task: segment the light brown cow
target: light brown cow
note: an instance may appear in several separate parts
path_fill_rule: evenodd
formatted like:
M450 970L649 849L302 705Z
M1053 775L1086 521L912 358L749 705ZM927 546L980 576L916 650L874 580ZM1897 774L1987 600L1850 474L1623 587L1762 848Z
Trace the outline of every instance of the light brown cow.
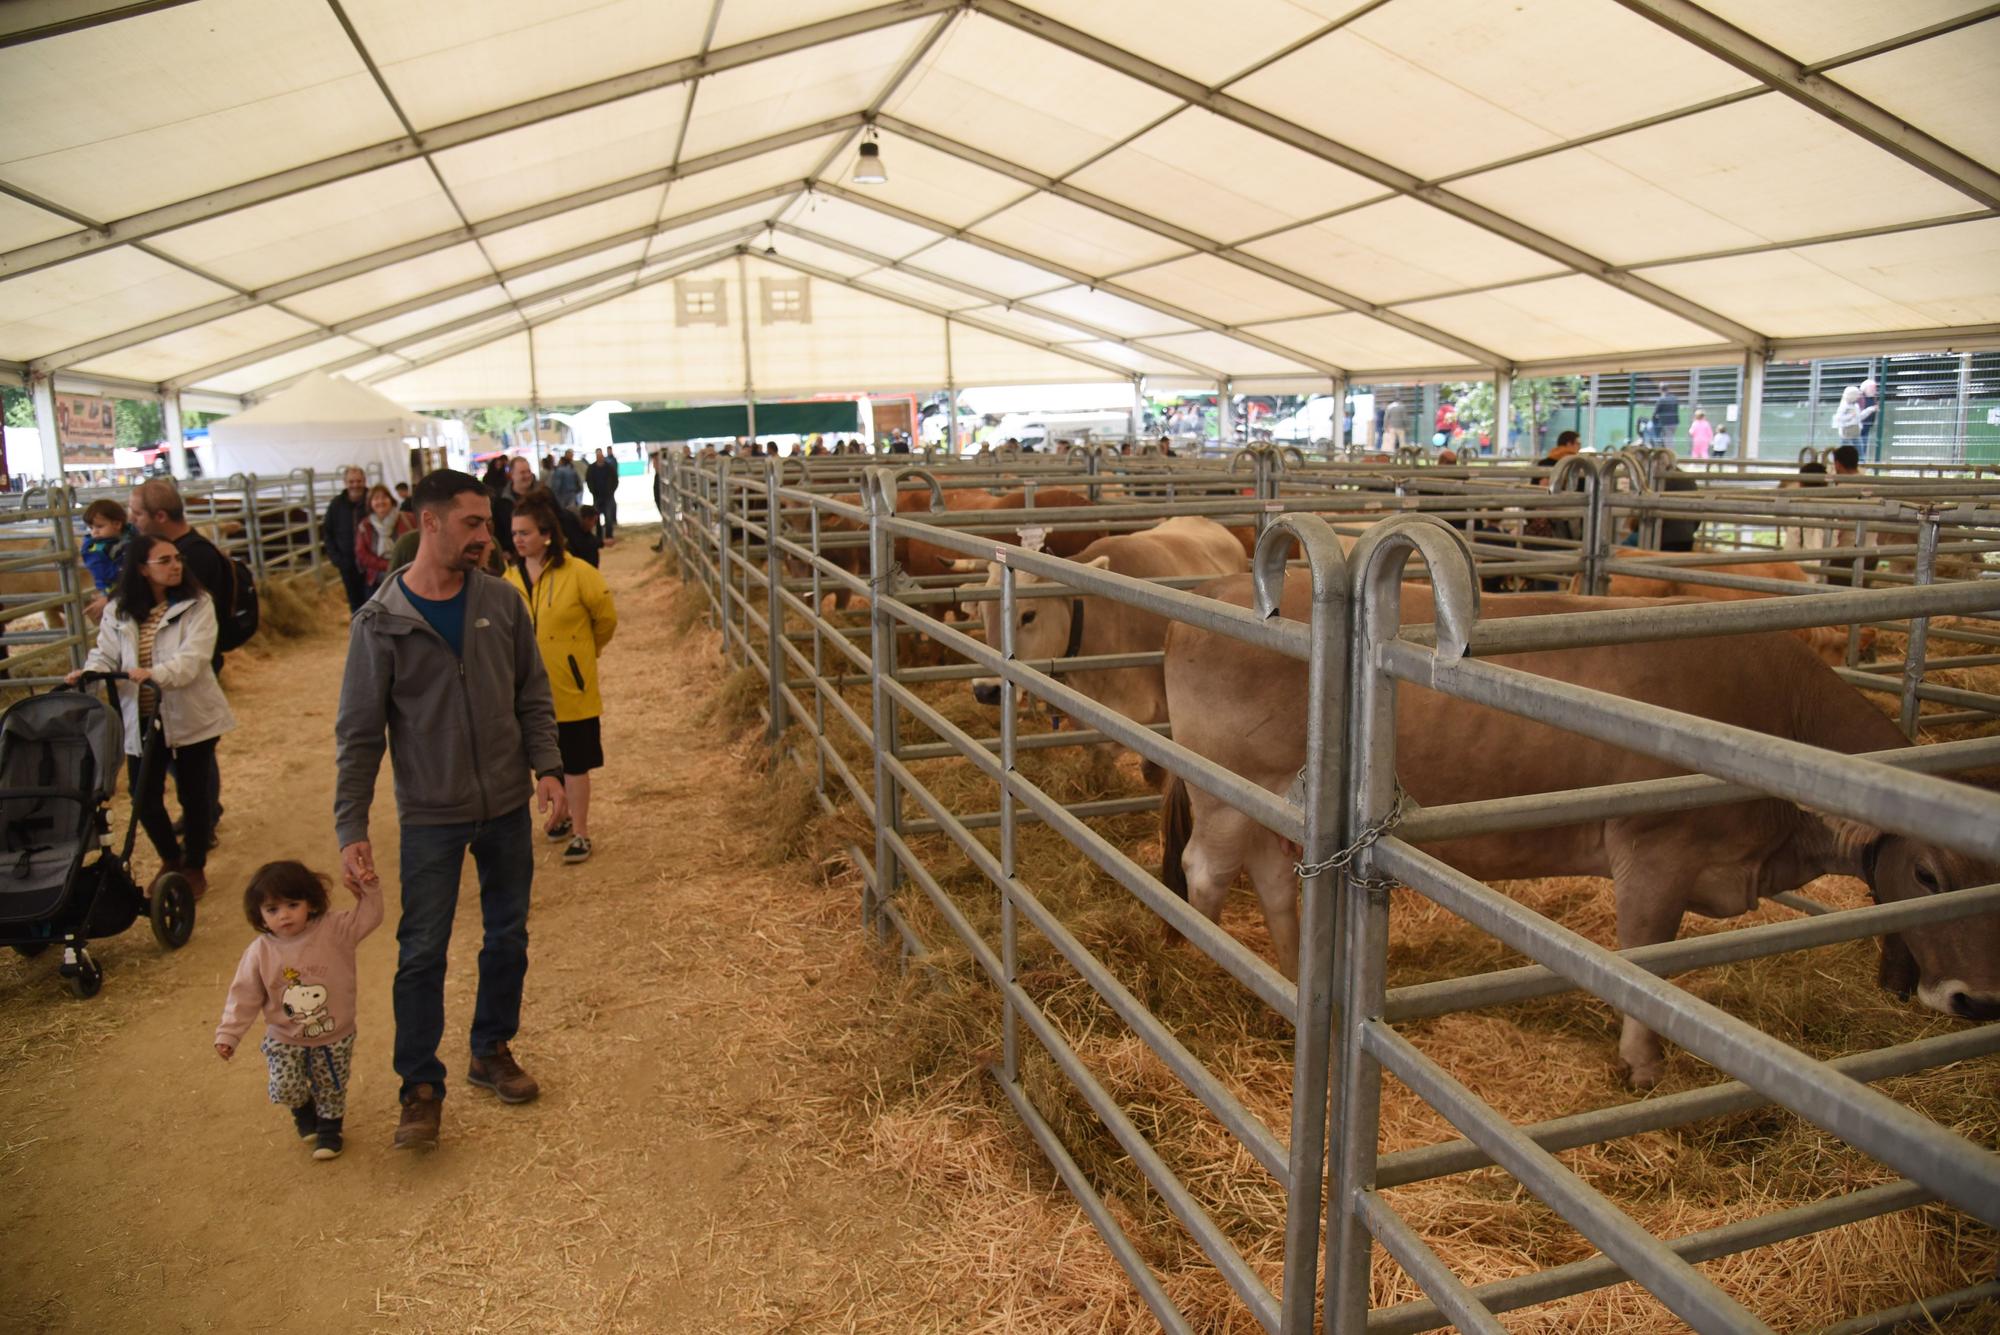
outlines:
M1450 840L1424 849L1483 881L1569 875L1611 877L1615 884L1618 944L1626 948L1672 940L1686 912L1729 918L1826 873L1863 876L1879 901L1906 900L1996 880L2000 868L1909 838L1829 820L1779 799ZM1766 634L1608 646L1491 659L1537 675L1848 754L1905 746L1896 726L1787 634ZM1660 778L1680 772L1671 764L1404 683L1396 700L1397 774L1408 795L1428 806ZM1178 623L1168 636L1164 669L1175 740L1277 794L1289 790L1305 761L1307 664ZM1174 780L1163 810L1163 879L1213 920L1238 870L1249 867L1285 972L1296 969L1298 933L1294 849L1235 809ZM1974 1020L2000 1018L2000 914L1885 939L1881 980L1937 1010ZM1645 606L1640 601L1524 593L1483 598L1483 618ZM1638 1087L1656 1083L1665 1058L1658 1037L1628 1016L1619 1049ZM1297 572L1287 580L1281 611L1290 619L1308 619L1308 580ZM1406 624L1433 619L1427 587L1404 586L1401 613ZM1239 606L1251 605L1251 579L1239 575L1201 591Z
M946 511L1019 511L1043 508L1091 506L1088 495L1062 487L1039 487L1031 500L1025 489L997 496L978 488L944 489ZM895 551L897 565L912 578L950 574L961 554L925 541L897 537ZM1082 530L1050 530L1044 542L1044 549L1058 556L1073 557L1105 535L1102 529ZM868 578L869 558L865 544L831 548L824 552L825 560L861 578ZM898 515L920 515L930 512L931 492L927 486L901 488L897 500ZM866 525L837 515L821 515L821 536L866 534ZM980 537L1018 546L1017 526ZM807 521L795 511L787 519L795 540L807 529ZM846 609L851 593L842 587L832 590L836 609ZM860 505L860 496L848 493L830 499L849 505ZM1033 523L1032 516L1023 515L1020 525ZM794 575L808 573L801 565Z
M1606 596L1645 598L1697 598L1713 601L1748 600L1780 595L1686 580L1622 574L1612 570ZM1706 572L1811 585L1812 581L1800 563L1785 561L1731 563L1690 567L1691 572ZM1849 629L1841 625L1800 628L1790 632L1832 667L1845 664ZM1669 554L1633 548L1617 548L1613 558L1648 559ZM1873 648L1877 636L1873 627L1863 626L1859 643L1864 656ZM1572 582L1572 592L1582 593L1582 574Z
M1018 597L1015 649L1019 660L1039 661L1072 656L1142 653L1162 649L1169 623L1161 616L1109 598L1085 595L1074 599ZM1073 558L1092 567L1140 579L1226 575L1247 570L1245 551L1230 530L1212 520L1194 515L1168 519L1146 531L1100 538ZM1072 673L1063 678L1073 688L1138 723L1149 724L1166 720L1165 686L1159 665ZM997 599L979 604L988 645L1002 645L1001 604ZM982 704L999 705L1001 684L990 679L972 683L974 697ZM1016 575L1017 593L1046 581L1023 570ZM999 589L1003 567L987 562L987 588Z

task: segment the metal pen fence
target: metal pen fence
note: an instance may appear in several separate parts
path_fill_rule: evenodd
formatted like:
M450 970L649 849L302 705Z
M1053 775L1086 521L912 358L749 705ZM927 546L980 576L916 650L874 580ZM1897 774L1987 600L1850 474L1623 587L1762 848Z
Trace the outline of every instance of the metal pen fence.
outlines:
M80 506L73 491L58 487L0 495L0 675L9 689L54 685L70 670L80 667L92 640L84 614L90 582L81 567L76 533Z
M769 735L812 775L824 811L852 804L872 836L846 850L861 876L863 924L916 959L949 942L995 990L1003 1033L998 1086L1166 1329L1188 1323L1023 1078L1031 1050L1076 1092L1260 1325L1278 1330L1499 1329L1494 1314L1634 1279L1701 1331L1765 1328L1692 1267L1698 1262L1942 1198L1990 1225L2000 1202L2000 1160L1860 1084L2000 1051L2000 1024L1817 1063L1656 976L2000 911L2000 885L1928 901L1835 911L1794 894L1781 899L1806 917L1617 953L1597 946L1422 853L1420 844L1463 834L1704 807L1771 793L1994 857L2000 850L2000 803L1916 777L2000 761L2000 741L1962 741L1853 758L1799 748L1774 756L1771 738L1546 684L1479 658L1527 649L1835 625L1906 627L1909 638L1899 683L1848 655L1847 680L1902 692L1906 733L1918 701L1958 708L1924 723L2000 713L1997 697L1925 686L1928 619L2000 613L2000 584L1978 569L1941 579L1938 554L1981 560L2000 543L2000 513L1977 494L1944 508L1897 496L1655 493L1645 462L1585 460L1560 475L1322 464L1267 450L1229 468L1082 459L998 478L988 464L878 469L669 461L661 480L666 541L723 637L724 653L762 678ZM1086 596L1142 608L1306 663L1306 766L1293 793L1271 793L1064 683L1077 670L1158 664L1158 653L1024 663L1015 653L1016 610L1029 599ZM1061 801L1023 773L1029 756L1110 741L1234 806L1302 848L1300 948L1295 983L1174 895L1102 827L1154 800ZM1556 1151L1777 1103L1891 1166L1898 1181L1678 1239L1655 1238L1553 1158ZM1396 1031L1400 1022L1576 989L1599 996L1735 1078L1725 1084L1517 1127ZM1019 864L1028 827L1045 826L1293 1029L1292 1098L1284 1136L1187 1047L1117 968L1092 951ZM1378 839L1395 793L1392 681L1410 681L1674 760L1690 777L1421 810ZM1274 1286L1159 1152L1052 1013L1049 987L1019 970L1025 935L1044 941L1285 1194L1281 1282ZM1244 610L1136 579L994 541L1024 517L943 510L951 489L1097 480L1096 507L1039 514L1037 527L1130 531L1174 514L1203 514L1254 525L1259 606ZM1382 1192L1498 1163L1602 1250L1597 1259L1468 1286ZM1520 968L1392 989L1384 981L1390 900L1378 877L1393 877L1536 962ZM1476 591L1485 580L1604 584L1614 569L1787 597L1479 622ZM1383 1154L1375 1121L1384 1070L1422 1096L1464 1139ZM1747 545L1735 552L1612 560L1619 530L1687 517ZM975 735L918 688L975 675L1002 681L997 736ZM996 562L998 588L968 587L965 575L910 578L899 569L899 541ZM1849 574L1846 590L1734 576L1703 567L1762 554ZM1425 1300L1368 1311L1368 1249L1378 1242L1418 1284ZM1396 596L1411 554L1420 556L1440 607L1437 628L1397 628ZM1314 594L1309 622L1267 618L1294 544ZM930 775L948 758L974 771L998 810L962 811ZM993 646L933 612L998 598L1003 640ZM1793 527L1843 534L1864 528L1843 546L1753 545ZM1077 731L1027 732L1019 693L1068 717ZM993 922L968 917L964 868L994 896ZM2000 1294L1992 1282L1929 1300L1931 1314ZM868 602L865 622L824 607L833 594ZM1523 519L1541 518L1575 536L1528 536ZM933 509L898 510L906 477ZM948 935L927 940L912 908L920 903ZM952 662L906 664L926 644ZM1314 1288L1324 1247L1325 1307Z
M85 611L97 592L80 562L84 512L93 500L108 499L127 505L131 487L37 489L0 495L0 661L0 678L8 688L35 689L59 684L65 672L81 666L95 635ZM297 579L324 580L333 568L324 559L320 529L324 505L341 487L338 475L302 469L282 477L246 475L179 482L188 524L209 537L224 553L247 564L260 585Z

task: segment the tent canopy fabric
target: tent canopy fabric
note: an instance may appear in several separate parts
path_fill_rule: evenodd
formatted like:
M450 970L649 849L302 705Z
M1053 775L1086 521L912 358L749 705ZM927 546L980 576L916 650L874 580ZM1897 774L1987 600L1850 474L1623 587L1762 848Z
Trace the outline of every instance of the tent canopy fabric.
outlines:
M1242 385L1689 363L2000 344L2000 15L1968 0L1385 0L1032 0L722 0L702 5L605 0L188 0L155 6L93 5L38 30L39 6L0 22L0 107L14 132L0 149L0 374L261 398L316 368L369 382L418 407L505 401L721 397L866 388L1169 378ZM878 141L886 182L850 180L860 141Z
M274 396L242 412L213 422L209 429L214 466L221 473L285 474L296 468L328 469L350 465L380 464L385 482L409 481L408 440L427 441L436 436L436 420L408 410L373 388L315 370Z

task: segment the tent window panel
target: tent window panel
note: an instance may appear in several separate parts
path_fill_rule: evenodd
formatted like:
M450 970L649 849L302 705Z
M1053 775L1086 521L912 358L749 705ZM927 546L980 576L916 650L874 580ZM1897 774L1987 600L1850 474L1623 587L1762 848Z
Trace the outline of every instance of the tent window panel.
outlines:
M677 279L675 283L675 322L678 327L701 325L727 326L726 279Z
M808 278L759 278L763 325L788 323L811 324L811 308Z

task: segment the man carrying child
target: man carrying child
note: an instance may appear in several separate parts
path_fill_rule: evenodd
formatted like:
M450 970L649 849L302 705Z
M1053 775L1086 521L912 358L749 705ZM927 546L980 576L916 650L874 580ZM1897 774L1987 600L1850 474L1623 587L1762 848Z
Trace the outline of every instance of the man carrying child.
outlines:
M423 478L412 494L421 532L415 561L385 579L353 618L338 715L335 820L348 887L364 885L376 876L367 822L387 736L400 824L401 918L393 999L396 1028L393 1061L401 1082L402 1115L393 1142L398 1149L436 1146L447 1070L437 1054L443 1035L446 955L467 851L476 865L484 927L467 1080L514 1104L535 1099L540 1086L513 1058L509 1046L518 1031L525 974L533 864L529 795L551 825L565 815L563 777L552 696L526 603L512 588L481 569L493 540L491 498L474 477L440 469Z
M128 522L125 509L113 500L99 498L86 507L83 517L89 533L82 546L81 558L93 581L95 594L85 611L93 621L100 617L121 572L127 544L136 533Z

